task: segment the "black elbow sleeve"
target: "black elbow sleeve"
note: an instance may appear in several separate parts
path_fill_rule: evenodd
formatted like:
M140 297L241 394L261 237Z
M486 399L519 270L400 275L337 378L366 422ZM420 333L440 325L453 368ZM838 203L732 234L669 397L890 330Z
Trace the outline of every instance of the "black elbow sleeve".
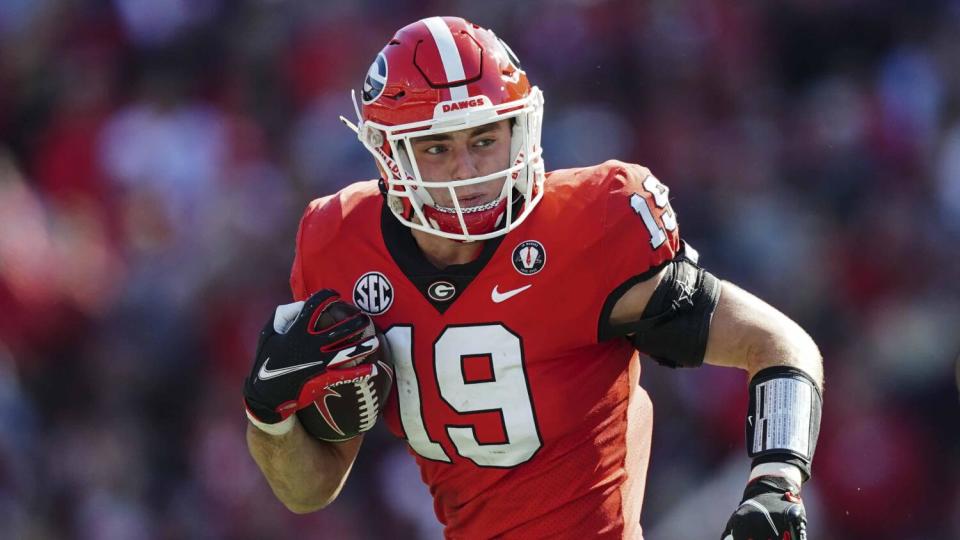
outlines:
M625 326L632 334L631 341L638 350L649 355L659 363L669 367L699 367L704 359L712 316L719 300L721 282L713 275L696 265L695 261L682 257L671 262L666 269L662 279L649 301L640 320Z

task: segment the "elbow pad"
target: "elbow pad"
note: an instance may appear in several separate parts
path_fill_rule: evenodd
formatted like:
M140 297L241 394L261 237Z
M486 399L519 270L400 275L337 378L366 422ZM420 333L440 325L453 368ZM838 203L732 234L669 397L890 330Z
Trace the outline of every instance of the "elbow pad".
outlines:
M718 302L720 293L720 280L697 265L697 253L687 246L682 253L667 266L662 279L655 290L639 320L626 326L627 331L633 333L631 340L636 349L650 356L659 363L672 368L683 367L699 367L704 359L711 319Z

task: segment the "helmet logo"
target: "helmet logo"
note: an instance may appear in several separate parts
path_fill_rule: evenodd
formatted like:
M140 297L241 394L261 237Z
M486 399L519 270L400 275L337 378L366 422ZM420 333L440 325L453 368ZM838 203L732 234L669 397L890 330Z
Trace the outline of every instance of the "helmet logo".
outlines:
M518 272L524 275L532 275L537 273L542 269L545 264L545 250L542 244L535 240L527 240L517 245L512 254L513 265Z
M369 104L379 98L385 87L387 79L387 63L386 58L382 52L378 54L368 70L363 86L362 97L364 104Z

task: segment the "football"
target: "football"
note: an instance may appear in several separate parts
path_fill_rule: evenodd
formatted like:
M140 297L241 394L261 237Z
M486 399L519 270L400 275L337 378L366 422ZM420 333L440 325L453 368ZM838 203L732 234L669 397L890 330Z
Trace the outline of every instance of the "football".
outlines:
M313 404L298 411L296 415L308 434L320 440L331 442L342 442L370 429L375 423L392 385L393 373L387 342L383 335L377 330L374 351L342 364L337 367L346 368L365 363L374 364L374 375L360 380L348 379L327 387ZM355 314L358 308L344 302L337 302L329 307L316 321L315 328L324 328ZM363 335L356 343L366 343L371 336Z

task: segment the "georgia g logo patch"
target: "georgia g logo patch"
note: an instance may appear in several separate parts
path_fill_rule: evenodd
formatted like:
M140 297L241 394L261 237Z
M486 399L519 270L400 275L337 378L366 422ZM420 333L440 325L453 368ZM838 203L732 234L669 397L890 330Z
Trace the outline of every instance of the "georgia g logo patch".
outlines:
M368 70L364 83L362 91L362 99L364 104L369 104L376 100L382 94L386 84L388 74L387 67L387 60L382 52L378 54Z
M456 294L456 289L454 285L447 281L437 281L430 285L427 290L429 297L433 300L439 302L446 302L453 298Z

